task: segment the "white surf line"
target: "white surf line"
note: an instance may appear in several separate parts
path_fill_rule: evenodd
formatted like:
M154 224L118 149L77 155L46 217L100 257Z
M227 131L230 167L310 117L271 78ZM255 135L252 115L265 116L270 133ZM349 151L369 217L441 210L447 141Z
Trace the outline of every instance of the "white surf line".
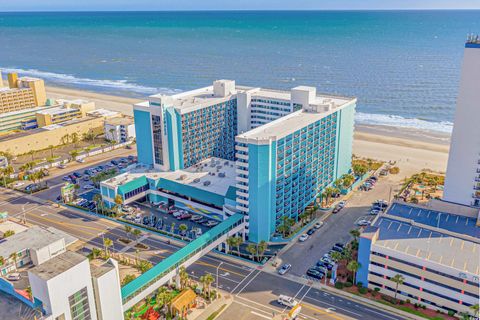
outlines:
M258 269L258 273L257 273L244 285L236 295L237 297L253 280L263 271L259 270Z
M231 294L234 294L234 291L247 279L249 279L247 278L251 276L250 275L256 271L255 269L251 271L247 276L243 278L237 286L235 286L231 292Z

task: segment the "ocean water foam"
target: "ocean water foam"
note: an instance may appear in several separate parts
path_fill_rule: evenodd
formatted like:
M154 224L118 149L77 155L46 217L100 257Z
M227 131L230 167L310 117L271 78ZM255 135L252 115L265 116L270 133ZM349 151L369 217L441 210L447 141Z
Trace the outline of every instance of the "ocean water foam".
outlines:
M453 127L453 123L448 121L437 122L433 122L419 119L415 118L405 118L401 116L394 115L374 114L367 113L357 112L355 116L355 121L357 124L372 125L379 125L404 128L417 129L451 134Z
M139 85L134 83L129 82L126 80L107 80L84 78L79 78L69 74L65 74L48 72L32 69L4 68L0 68L5 73L15 72L23 76L28 76L37 77L48 80L54 83L71 85L74 86L87 86L87 87L108 89L122 91L131 91L138 94L147 95L159 93L172 94L181 92L181 90L166 88L157 88Z

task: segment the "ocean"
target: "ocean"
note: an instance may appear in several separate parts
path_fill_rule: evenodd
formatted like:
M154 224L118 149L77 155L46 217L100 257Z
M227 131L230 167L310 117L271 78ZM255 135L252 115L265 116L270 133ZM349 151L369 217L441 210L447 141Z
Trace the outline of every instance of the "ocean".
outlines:
M20 74L42 77L51 85L64 86L132 97L142 97L159 92L173 93L209 85L216 79L235 79L238 84L268 88L289 89L298 85L316 86L320 92L358 97L357 124L384 125L429 130L446 133L451 132L465 39L468 33L480 33L480 11L236 11L206 11L202 12L152 12L0 13L0 68L4 73L17 70Z

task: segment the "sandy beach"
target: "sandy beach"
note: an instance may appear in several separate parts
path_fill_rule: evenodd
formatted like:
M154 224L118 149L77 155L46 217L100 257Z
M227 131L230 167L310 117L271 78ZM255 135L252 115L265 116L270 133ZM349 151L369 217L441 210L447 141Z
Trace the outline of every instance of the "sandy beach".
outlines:
M396 161L401 170L398 179L402 179L423 169L429 169L438 172L445 172L448 158L449 142L449 135L409 129L391 127L375 126L356 126L353 150L354 154L358 156L371 158L386 161ZM47 96L50 98L83 99L94 101L97 107L117 111L127 115L133 116L133 112L132 105L142 100L127 97L123 97L67 88L51 87L47 85Z

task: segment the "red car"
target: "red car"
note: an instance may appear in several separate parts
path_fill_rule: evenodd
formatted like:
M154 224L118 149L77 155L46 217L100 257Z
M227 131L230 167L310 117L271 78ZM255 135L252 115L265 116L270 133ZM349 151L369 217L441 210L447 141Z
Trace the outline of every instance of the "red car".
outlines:
M178 220L189 219L192 217L192 214L188 213L184 213L178 217L177 218Z

